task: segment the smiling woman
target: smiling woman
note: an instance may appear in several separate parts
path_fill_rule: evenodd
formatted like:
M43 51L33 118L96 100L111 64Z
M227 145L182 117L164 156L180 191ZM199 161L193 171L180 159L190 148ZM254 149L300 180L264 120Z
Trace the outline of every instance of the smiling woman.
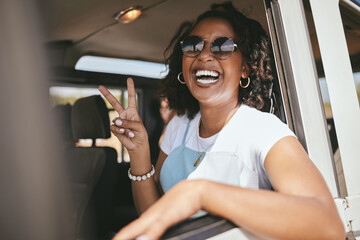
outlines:
M129 176L132 180L132 187L135 204L141 217L120 231L113 239L132 239L144 234L146 239L158 239L169 226L187 218L201 210L223 217L259 237L282 239L344 239L344 230L330 193L323 178L291 130L275 116L266 112L269 107L272 85L276 77L274 72L269 39L259 23L245 16L233 7L231 3L227 2L222 4L214 4L209 11L202 14L193 22L186 22L179 28L168 49L171 53L168 59L169 71L163 82L162 95L168 99L170 107L179 113L167 125L155 171L150 161L147 133L134 105L135 91L133 80L128 78L129 108L124 108L102 85L99 89L119 113L119 117L114 119L111 130L129 151L130 163Z
M222 69L207 72L215 76L215 77L206 82L203 77L198 78L197 83L204 87L209 84L214 84L223 79L224 74L231 76L234 80L235 85L228 90L231 91L238 96L240 102L245 102L249 105L261 109L269 109L270 98L274 76L273 67L271 59L271 48L269 43L266 39L265 32L258 22L252 20L239 13L238 19L232 19L228 17L226 12L220 11L206 12L197 19L199 23L195 29L188 23L184 23L181 27L176 37L171 41L174 45L172 55L167 59L170 69L165 81L163 92L164 96L170 99L170 107L175 109L181 114L187 113L190 118L199 111L198 101L193 98L195 91L190 94L187 88L177 84L172 81L173 78L181 73L186 79L191 75L201 76L201 70L210 70L211 66L216 69L213 61L206 66L209 69L199 69L196 59L203 61L208 61L207 45L211 44L209 56L213 56L219 60L223 67L229 69L227 73ZM207 38L211 37L215 39L203 41L201 37L197 36L200 26L210 24L216 29L213 34L215 38L209 35L212 33L202 33ZM249 43L257 45L251 47L258 49L253 52L248 52ZM240 62L230 61L224 61L232 55ZM184 66L188 69L187 65L191 65L191 72L183 71ZM181 65L180 60L182 56L182 51L186 57ZM242 87L239 92L239 79L242 79L241 84ZM223 49L219 48L215 43L222 45ZM192 85L192 81L188 81L188 86ZM209 93L215 99L217 95ZM235 34L233 29L242 35ZM247 61L247 64L242 64L241 61ZM251 28L256 29L256 31L250 31ZM243 76L237 76L239 72ZM179 48L180 41L182 48ZM192 31L189 37L189 31ZM222 22L219 22L219 17ZM251 84L250 88L247 87Z
M119 1L87 0L0 0L1 133L0 202L1 213L0 239L74 239L107 240L119 231L118 239L130 239L143 235L149 238L210 239L225 239L223 232L231 228L239 234L226 239L266 238L287 239L343 239L343 231L334 203L350 240L360 237L360 160L360 132L359 85L360 57L360 5L358 0L233 0L229 3L213 5L219 0L123 0ZM106 129L108 137L112 122L111 146L119 151L105 147L109 140L97 139L83 139L75 146L70 124L72 117L80 121L73 121L84 134L81 138L95 138L89 134ZM143 13L135 20L124 25L119 13L129 11L132 5ZM112 104L106 102L107 110L99 96L98 86ZM53 104L70 104L55 107L50 113L49 99ZM166 228L182 220L186 220L163 234ZM83 107L71 106L77 99L77 103L92 103ZM100 128L91 124L99 119L104 123ZM110 153L111 158L103 158L103 150ZM62 139L57 139L56 130L60 130ZM127 63L147 63L133 67ZM47 54L42 54L42 47L46 47Z

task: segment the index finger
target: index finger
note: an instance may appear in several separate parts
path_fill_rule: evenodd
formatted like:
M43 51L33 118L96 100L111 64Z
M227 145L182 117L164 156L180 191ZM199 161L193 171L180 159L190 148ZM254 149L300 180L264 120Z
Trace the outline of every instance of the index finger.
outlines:
M119 114L124 110L120 103L118 101L104 86L100 85L98 89L102 94L109 102Z
M136 108L136 95L134 83L132 78L128 78L127 80L128 96L128 105L129 107L133 107Z

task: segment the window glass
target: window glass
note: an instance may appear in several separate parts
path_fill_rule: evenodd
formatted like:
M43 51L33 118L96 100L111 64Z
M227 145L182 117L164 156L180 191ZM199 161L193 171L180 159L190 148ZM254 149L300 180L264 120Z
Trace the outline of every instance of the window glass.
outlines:
M359 6L360 6L360 0L351 0L351 1Z
M337 136L336 135L336 130L333 119L333 115L328 90L327 84L322 63L322 60L317 37L310 4L308 0L303 0L307 23L308 25L309 33L319 78L319 83L326 117L328 125L329 135L334 155L335 167L337 172L340 191L340 196L343 197L347 196L346 189L341 160L341 154L338 148ZM340 4L339 6L348 49L357 93L358 100L360 106L360 64L360 47L359 43L360 33L360 19L359 15L350 9Z
M360 56L360 46L359 42L360 36L360 17L359 12L355 12L354 9L349 8L347 5L341 3L341 0L339 6L341 16L343 24L346 40L350 58L352 69L354 73L354 77L357 93L359 103L360 103L359 92L359 88ZM359 7L359 1L353 1L358 3Z
M93 95L101 95L97 88L88 88L72 87L58 86L54 86L50 88L50 99L52 106L70 104L71 106L74 105L75 101L80 98L87 97ZM115 136L115 135L111 133L111 137L107 139L97 139L96 144L98 146L107 146L116 149L118 156L118 162L124 161L129 162L130 160L129 155L127 151ZM118 89L109 89L109 90L125 108L128 104L128 96L127 91L123 88ZM103 98L109 110L109 117L110 121L116 117L118 117L118 113L114 110L108 101L104 98ZM93 144L91 139L80 139L76 144L76 146L89 147ZM139 92L137 92L137 101Z
M136 60L105 57L93 56L82 56L78 61L75 66L76 70L90 71L95 72L110 73L137 76L159 79L163 78L168 74L167 65L163 64L152 62Z
M326 117L327 119L332 118L332 113L330 100L327 86L326 81L327 80L323 77L322 77L318 79L320 80L319 81L321 92L322 97L325 110ZM360 106L360 72L358 72L353 74L357 93L359 104Z

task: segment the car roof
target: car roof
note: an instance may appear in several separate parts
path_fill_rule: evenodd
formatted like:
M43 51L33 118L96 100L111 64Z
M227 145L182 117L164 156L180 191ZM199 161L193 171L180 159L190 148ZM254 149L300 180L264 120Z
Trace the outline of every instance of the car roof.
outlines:
M120 1L110 0L49 0L42 3L42 8L45 30L46 43L51 46L52 52L57 58L55 65L64 65L68 67L73 67L81 56L88 55L143 60L164 63L163 53L181 23L186 20L193 20L201 13L209 9L211 3L218 3L223 1L209 0L124 0ZM345 33L347 38L350 55L354 61L360 60L360 45L358 40L360 36L360 20L358 15L341 6ZM268 27L263 0L232 0L233 4L246 15L259 21L268 32ZM145 11L136 21L126 24L116 23L115 16L118 12L132 6L142 6ZM309 2L305 0L304 7L307 20L315 58L318 63L320 62L320 51L317 44L315 28L311 16L311 8Z
M157 0L126 0L118 1L110 0L106 1L100 0L50 0L44 2L43 8L46 31L46 41L57 49L67 48L66 53L67 57L64 61L69 65L74 65L79 57L85 55L91 55L143 60L157 62L164 62L164 57L163 53L181 23L186 20L193 20L201 13L209 9L210 5L220 1L208 0L184 0L180 1L172 0L163 1ZM243 0L241 1L232 1L237 8L242 10L249 16L258 20L267 30L266 18L264 10L264 5L262 0ZM114 17L118 12L131 6L137 6L139 5L146 9L138 19L133 22L127 24L115 23ZM85 40L81 39L101 29L103 29Z

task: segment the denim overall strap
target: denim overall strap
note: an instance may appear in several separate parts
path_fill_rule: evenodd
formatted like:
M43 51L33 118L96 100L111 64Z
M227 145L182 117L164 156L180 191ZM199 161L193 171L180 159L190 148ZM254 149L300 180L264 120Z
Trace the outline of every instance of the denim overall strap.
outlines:
M189 123L188 121L184 136L182 142L182 146L186 145L185 144L186 137L188 132L191 120L189 120Z

